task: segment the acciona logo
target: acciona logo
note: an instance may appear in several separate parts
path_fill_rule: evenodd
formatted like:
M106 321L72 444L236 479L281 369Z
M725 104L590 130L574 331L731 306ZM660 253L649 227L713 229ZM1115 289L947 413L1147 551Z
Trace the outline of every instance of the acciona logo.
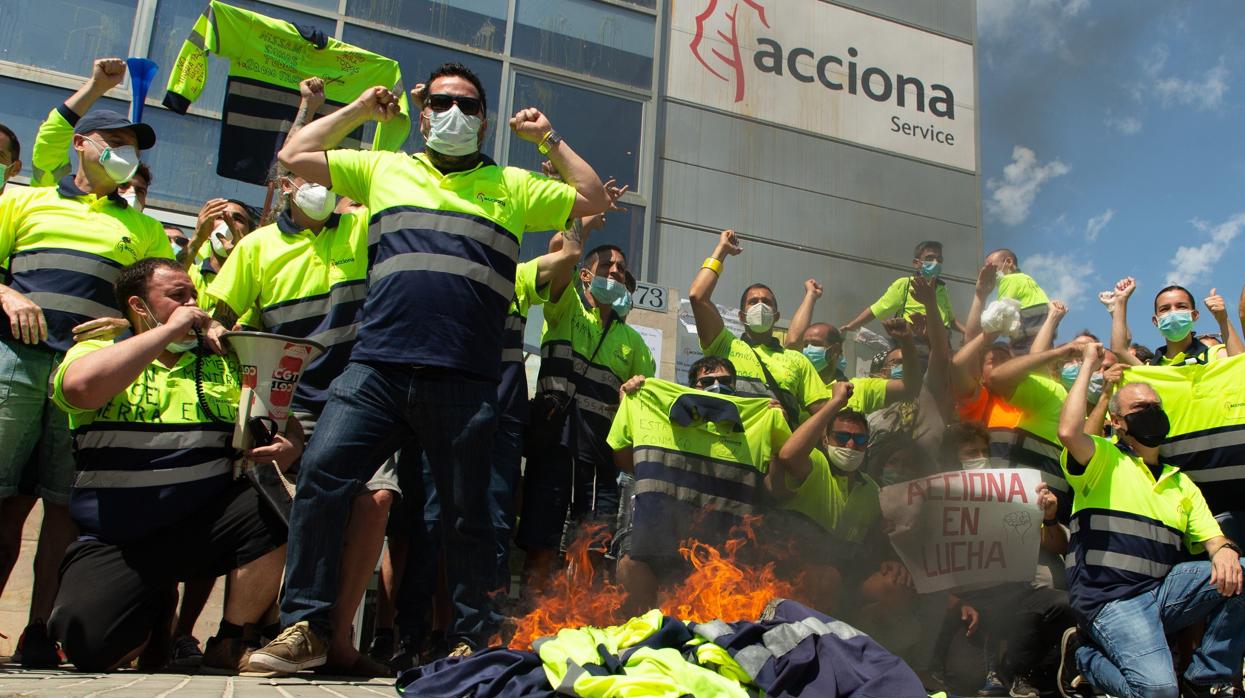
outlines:
M778 39L762 36L755 37L756 49L750 57L745 56L740 37L741 13L752 13L763 28L771 28L764 5L757 0L707 0L703 11L696 16L696 31L688 46L698 62L714 76L733 86L735 103L743 101L747 85L746 68L749 58L758 73L780 77L787 76L802 83L811 84L819 83L823 88L855 95L861 94L877 102L894 101L897 107L913 109L947 119L955 119L954 94L949 86L934 83L929 86L928 102L925 82L918 77L891 72L879 67L861 67L857 59L861 53L853 45L846 49L847 60L829 53L821 55L809 48L795 47L786 52ZM706 41L706 36L714 37L728 46L726 50Z
M974 50L970 43L823 0L681 0L673 2L666 96L691 105L705 107L970 170L976 168Z

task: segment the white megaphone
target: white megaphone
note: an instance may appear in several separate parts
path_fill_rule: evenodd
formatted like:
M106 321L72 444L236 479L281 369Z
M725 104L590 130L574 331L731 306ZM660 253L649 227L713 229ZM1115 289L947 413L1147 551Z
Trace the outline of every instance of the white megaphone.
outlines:
M243 450L252 449L254 442L250 424L257 418L265 422L272 420L279 428L284 426L295 390L304 370L326 350L321 344L309 340L262 332L242 331L225 333L221 336L238 357L241 374L241 394L232 444L235 449Z

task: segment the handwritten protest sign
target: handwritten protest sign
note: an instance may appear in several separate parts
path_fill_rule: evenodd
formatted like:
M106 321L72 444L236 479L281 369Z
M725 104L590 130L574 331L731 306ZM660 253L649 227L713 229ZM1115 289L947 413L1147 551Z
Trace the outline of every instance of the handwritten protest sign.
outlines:
M892 545L911 575L918 593L937 592L966 586L1032 580L1036 568L1042 518L1035 489L1041 480L1040 471L1030 469L982 469L967 471L953 471L884 487L879 495L882 512L889 525Z

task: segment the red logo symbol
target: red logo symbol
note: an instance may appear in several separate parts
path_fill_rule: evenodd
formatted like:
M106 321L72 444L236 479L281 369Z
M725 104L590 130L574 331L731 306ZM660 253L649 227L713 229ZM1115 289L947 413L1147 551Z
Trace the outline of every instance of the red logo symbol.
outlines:
M741 6L756 12L761 23L769 29L764 7L756 0L710 0L704 11L696 17L696 32L689 46L696 58L711 74L728 83L733 79L735 86L735 103L743 100L745 88L744 67L738 33L738 23ZM718 38L730 47L730 53L726 54L716 48L709 47L707 51L703 43L707 32L711 39Z
M288 353L282 356L272 375L272 381L269 393L269 404L274 407L288 407L292 399L295 386L300 377L305 358ZM292 348L301 349L306 348L287 345L287 352ZM301 353L308 353L304 349Z

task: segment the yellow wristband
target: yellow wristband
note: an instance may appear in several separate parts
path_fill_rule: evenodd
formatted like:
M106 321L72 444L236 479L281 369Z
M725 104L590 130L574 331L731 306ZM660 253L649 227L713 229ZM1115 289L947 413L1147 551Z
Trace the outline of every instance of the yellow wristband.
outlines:
M712 257L707 257L702 264L702 268L711 270L712 271L719 276L721 276L723 269L723 265L721 261Z

